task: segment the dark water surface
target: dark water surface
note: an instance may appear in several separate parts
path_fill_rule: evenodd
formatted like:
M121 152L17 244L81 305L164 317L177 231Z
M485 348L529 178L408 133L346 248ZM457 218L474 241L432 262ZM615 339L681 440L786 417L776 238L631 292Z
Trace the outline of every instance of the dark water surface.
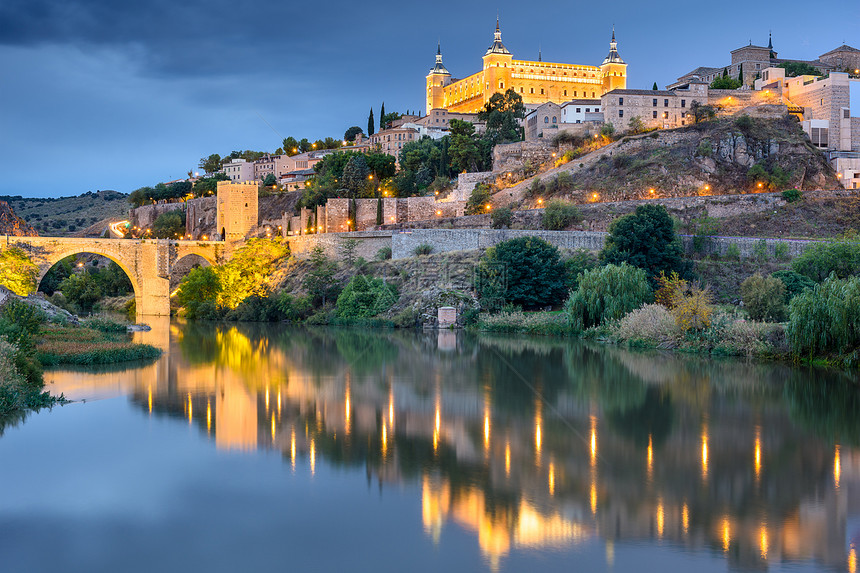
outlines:
M570 341L432 333L292 329L276 326L163 323L140 337L167 349L159 362L109 371L57 371L46 374L52 391L80 401L5 427L0 443L0 571L673 571L779 570L856 572L860 527L860 395L844 375L774 364L640 353Z

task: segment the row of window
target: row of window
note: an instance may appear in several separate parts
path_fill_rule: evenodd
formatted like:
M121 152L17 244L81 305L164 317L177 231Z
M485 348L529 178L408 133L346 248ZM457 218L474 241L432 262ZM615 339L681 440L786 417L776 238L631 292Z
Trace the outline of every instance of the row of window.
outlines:
M669 107L670 98L664 98L663 103L663 107ZM652 107L658 107L658 98L652 98ZM680 103L680 107L685 108L686 106L686 100L681 98ZM624 98L619 96L618 101L618 105L624 105Z

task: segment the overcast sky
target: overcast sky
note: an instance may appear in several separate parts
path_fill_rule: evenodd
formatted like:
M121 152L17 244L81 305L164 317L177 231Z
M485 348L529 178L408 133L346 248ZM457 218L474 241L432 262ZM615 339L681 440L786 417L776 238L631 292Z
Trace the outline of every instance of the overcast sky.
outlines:
M351 124L365 128L371 105L377 119L382 100L388 111L424 110L424 77L433 63L437 40L441 41L445 64L456 78L479 71L482 55L491 41L498 10L504 43L518 59L535 59L540 45L544 61L599 65L606 55L612 24L616 26L620 54L629 65L628 88L650 88L655 80L662 86L699 65L728 65L730 50L751 42L765 45L770 28L780 56L811 59L845 42L860 48L860 1L829 0L819 6L831 16L819 22L809 4L790 0L777 4L724 1L717 6L677 0L666 2L544 2L532 13L533 4L501 0L495 3L440 0L436 2L272 2L268 1L176 0L3 0L0 5L0 153L3 167L0 195L73 196L90 190L113 189L123 192L184 176L205 155L243 149L274 151L284 137L340 137Z

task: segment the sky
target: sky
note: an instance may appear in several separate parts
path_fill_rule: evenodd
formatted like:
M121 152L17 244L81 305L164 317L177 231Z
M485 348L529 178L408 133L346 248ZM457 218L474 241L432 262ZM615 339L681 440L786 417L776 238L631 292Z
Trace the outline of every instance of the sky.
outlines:
M725 66L731 50L751 42L766 46L769 30L780 57L812 59L844 43L860 48L860 1L829 0L814 12L807 3L790 0L775 5L725 0L715 8L679 0L656 2L616 0L612 3L546 0L538 5L502 0L495 3L439 0L433 3L392 1L273 2L269 0L138 0L3 0L0 6L0 194L55 198L108 188L123 192L187 176L204 156L244 149L275 151L284 137L339 138L353 124L366 128L370 107L378 121L382 101L388 111L424 110L424 82L440 41L445 64L455 78L479 71L483 53L491 43L498 13L504 43L517 59L536 59L540 47L544 61L599 65L607 54L612 25L616 28L619 52L628 65L628 88L650 88L655 81L662 87L699 65ZM816 12L828 17L815 21Z

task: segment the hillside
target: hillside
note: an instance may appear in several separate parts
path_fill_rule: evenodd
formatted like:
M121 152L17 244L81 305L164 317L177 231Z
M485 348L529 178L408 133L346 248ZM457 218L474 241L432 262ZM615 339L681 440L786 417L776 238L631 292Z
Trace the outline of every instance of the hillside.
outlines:
M17 215L31 225L43 236L70 236L104 219L121 220L126 218L129 207L124 194L108 190L89 192L78 196L54 198L23 198L19 196L6 196L0 198L8 203Z
M17 216L13 210L7 202L0 200L0 235L21 236L37 236L38 234L33 227L28 224L24 220Z
M790 188L807 189L837 189L841 187L824 155L812 146L796 121L789 117L765 118L741 116L719 119L681 128L625 137L605 147L495 193L492 200L495 205L518 204L531 207L538 200L557 196L581 203L600 201L620 201L667 197L681 197L734 194ZM547 184L558 179L559 174L565 174L557 184Z

